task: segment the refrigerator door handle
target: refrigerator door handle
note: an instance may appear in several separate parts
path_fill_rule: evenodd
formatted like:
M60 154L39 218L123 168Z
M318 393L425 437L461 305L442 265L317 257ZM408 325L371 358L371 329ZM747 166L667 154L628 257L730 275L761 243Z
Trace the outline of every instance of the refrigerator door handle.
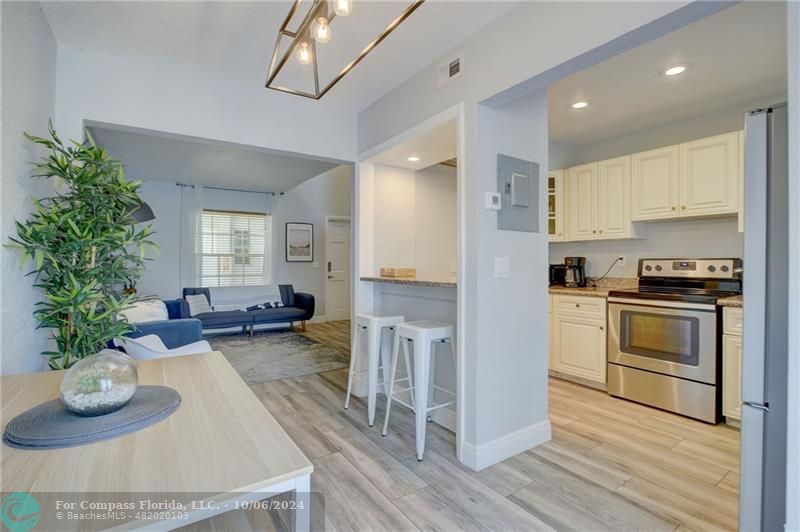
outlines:
M768 413L769 411L769 407L768 403L762 403L750 401L744 401L742 406L746 406L763 411Z

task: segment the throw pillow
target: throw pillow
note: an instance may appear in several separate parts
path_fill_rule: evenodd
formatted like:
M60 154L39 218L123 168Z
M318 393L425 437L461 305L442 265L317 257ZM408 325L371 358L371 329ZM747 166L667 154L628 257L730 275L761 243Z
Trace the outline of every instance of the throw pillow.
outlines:
M189 310L190 316L194 317L196 315L213 311L205 294L200 294L196 295L187 295L185 298L189 306Z
M128 307L119 312L118 317L123 320L129 323L143 323L157 321L168 320L168 312L165 303L159 299L149 298L145 300L136 300Z

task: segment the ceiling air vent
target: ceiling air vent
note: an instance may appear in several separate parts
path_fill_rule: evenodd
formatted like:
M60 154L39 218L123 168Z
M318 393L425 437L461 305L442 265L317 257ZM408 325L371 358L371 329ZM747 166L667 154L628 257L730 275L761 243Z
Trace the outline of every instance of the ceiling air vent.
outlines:
M463 54L459 54L459 55L436 68L436 83L435 88L439 89L460 76L462 72L463 62Z

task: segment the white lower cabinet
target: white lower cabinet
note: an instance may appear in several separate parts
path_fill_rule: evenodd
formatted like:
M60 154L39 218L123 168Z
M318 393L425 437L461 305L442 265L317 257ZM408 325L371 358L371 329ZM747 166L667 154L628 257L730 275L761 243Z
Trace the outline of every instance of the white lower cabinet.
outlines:
M727 419L741 420L741 405L742 401L741 392L741 368L742 346L742 337L725 334L723 337L723 414Z
M722 367L723 405L723 414L727 420L734 420L739 421L741 417L741 405L742 401L741 392L742 334L742 308L723 308L723 316Z
M606 310L604 298L576 296L566 296L554 295L552 299L550 358L550 368L562 376L570 376L604 385L606 381Z

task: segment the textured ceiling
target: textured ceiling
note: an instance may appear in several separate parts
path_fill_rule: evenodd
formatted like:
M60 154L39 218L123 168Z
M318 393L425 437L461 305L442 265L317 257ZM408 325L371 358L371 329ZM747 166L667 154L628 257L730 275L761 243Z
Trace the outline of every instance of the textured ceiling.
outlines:
M626 134L683 118L762 98L786 93L786 4L776 2L743 2L618 56L577 73L551 86L548 93L550 139L572 145L579 145ZM673 64L688 64L687 72L675 77L663 76L663 70ZM589 99L590 107L579 111L573 110L569 105L580 99Z
M43 7L59 43L82 50L124 58L132 62L159 65L204 77L210 76L249 86L263 86L279 28L293 2L282 0L270 2L44 2ZM323 101L358 112L512 7L516 2L489 1L457 2L429 0L418 9L327 95ZM340 68L393 18L408 6L410 2L355 0L352 15L332 21L333 38L320 49L320 58L330 59L321 68L334 71Z

